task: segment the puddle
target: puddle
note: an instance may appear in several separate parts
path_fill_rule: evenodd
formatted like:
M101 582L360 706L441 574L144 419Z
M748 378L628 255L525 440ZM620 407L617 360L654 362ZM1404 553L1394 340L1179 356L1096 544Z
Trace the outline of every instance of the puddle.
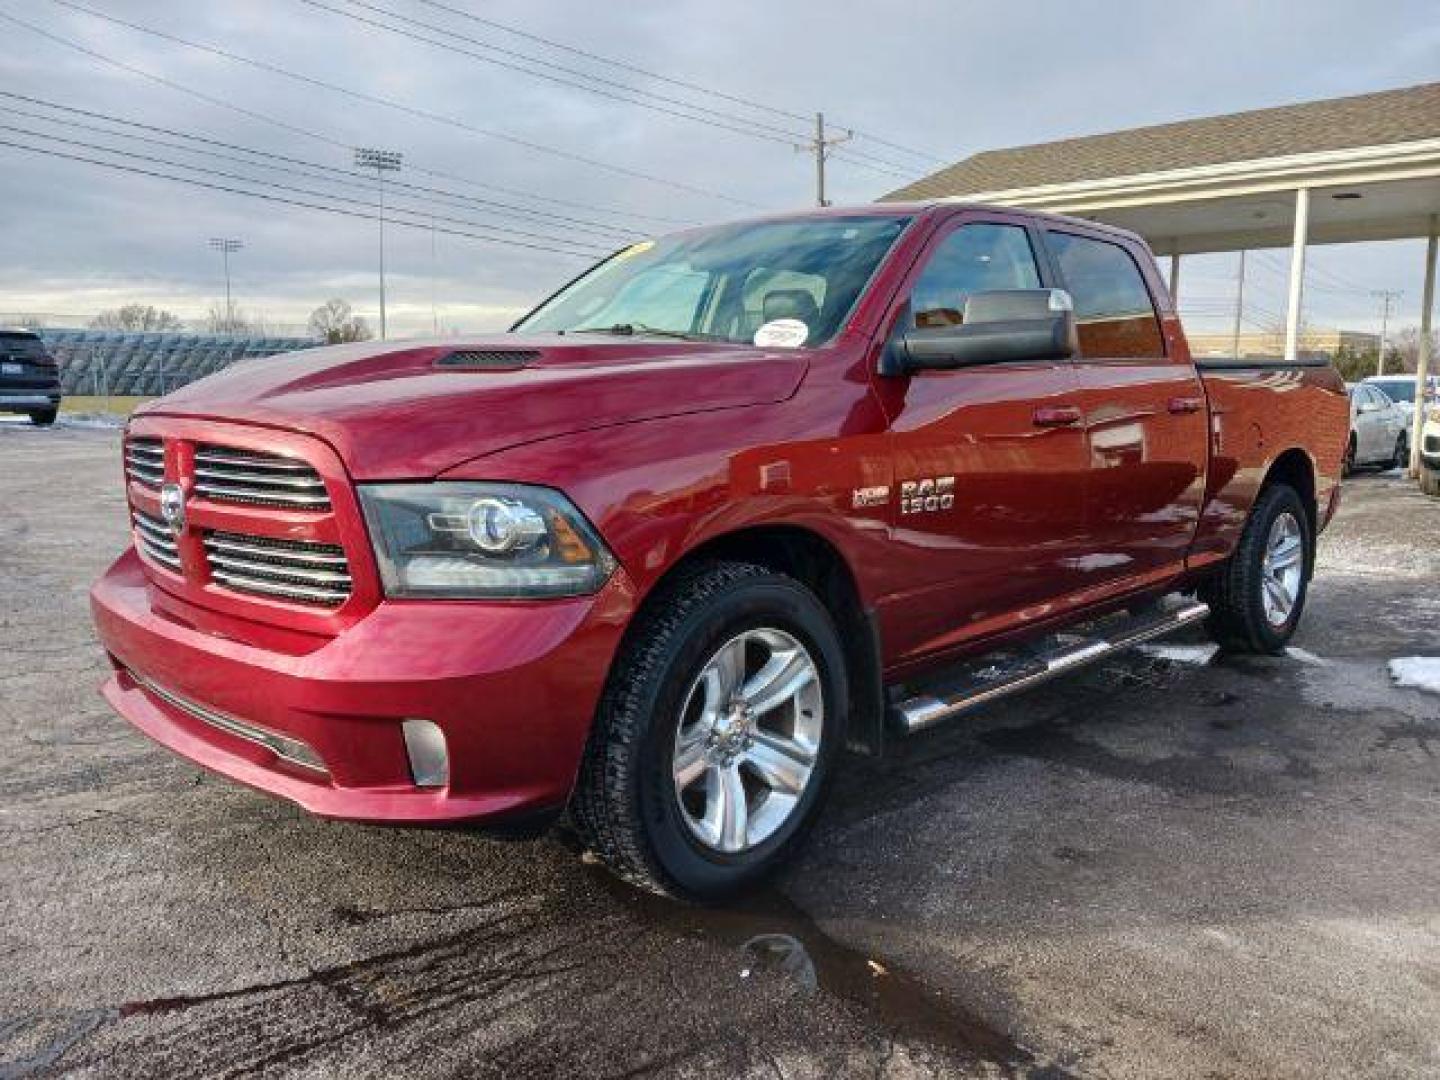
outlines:
M1042 1068L1046 1077L1067 1077L1071 1073L1043 1062L1003 1031L959 1005L936 994L912 976L884 961L847 947L825 933L803 910L772 889L721 908L691 907L629 887L598 868L593 871L596 880L627 908L649 923L686 936L706 938L733 947L737 953L737 976L760 965L777 969L805 989L815 988L863 1008L895 1033L1028 1075Z

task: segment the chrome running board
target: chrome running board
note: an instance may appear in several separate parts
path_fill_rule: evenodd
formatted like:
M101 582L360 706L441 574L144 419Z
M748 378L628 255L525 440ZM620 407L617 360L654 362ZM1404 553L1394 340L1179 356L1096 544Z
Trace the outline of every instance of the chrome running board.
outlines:
M890 706L892 723L904 733L914 732L973 710L1156 637L1162 636L1206 617L1210 613L1207 603L1185 598L1153 606L1138 614L1103 621L1088 634L1081 628L1058 635L1027 654L1000 659L982 658L959 670L959 677L947 681L943 687L898 700Z

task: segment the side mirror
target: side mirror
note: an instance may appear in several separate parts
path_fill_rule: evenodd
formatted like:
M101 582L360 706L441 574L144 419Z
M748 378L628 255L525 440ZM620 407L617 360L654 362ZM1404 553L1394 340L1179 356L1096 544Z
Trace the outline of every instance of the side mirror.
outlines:
M1000 362L1062 360L1076 354L1078 348L1072 300L1067 292L1059 289L1003 290L975 293L966 302L962 325L930 329L918 328L902 332L890 343L884 372L898 374L927 370L942 370Z

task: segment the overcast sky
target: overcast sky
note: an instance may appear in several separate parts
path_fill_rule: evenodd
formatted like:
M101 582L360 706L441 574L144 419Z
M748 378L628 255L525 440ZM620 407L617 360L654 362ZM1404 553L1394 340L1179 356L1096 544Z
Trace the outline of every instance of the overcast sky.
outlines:
M418 192L391 196L438 229L387 229L391 333L429 332L433 300L441 328L496 329L586 264L587 254L676 226L810 204L814 165L786 144L721 128L806 130L798 118L822 108L833 122L950 161L989 149L1238 110L1399 87L1440 78L1440 8L1433 0L1164 3L923 1L869 5L825 0L625 3L447 0L445 4L575 48L780 111L765 111L595 61L449 13L421 0L315 0L377 22L384 10L447 29L450 44L497 59L504 48L607 79L606 93L663 95L725 115L703 125L399 37L300 0L76 0L117 17L431 115L393 109L115 25L52 0L0 0L0 11L173 84L164 85L0 19L0 90L343 170L357 144L403 151L402 181L505 204L417 202ZM0 146L0 318L40 312L54 325L81 325L103 307L142 300L197 319L224 290L219 256L205 245L210 236L244 239L231 267L237 304L278 324L298 324L326 297L342 296L373 321L376 309L376 223ZM117 131L109 122L0 96L0 140L365 212L374 194L341 175L326 181L275 170L273 158L232 162L22 115L15 110ZM1315 249L1312 260L1335 290L1306 296L1309 322L1369 330L1379 321L1372 289L1402 289L1398 323L1417 322L1423 243L1403 242ZM885 161L884 173L849 160L831 164L831 193L836 202L866 202L917 176L939 163L858 136L846 149ZM1234 255L1187 260L1181 290L1203 306L1231 295ZM1265 312L1283 310L1283 258L1257 258L1246 291ZM449 235L443 228L501 236L569 255ZM239 182L183 169L183 163L234 173ZM255 183L262 180L317 192L307 196ZM178 137L132 128L131 132L174 143Z

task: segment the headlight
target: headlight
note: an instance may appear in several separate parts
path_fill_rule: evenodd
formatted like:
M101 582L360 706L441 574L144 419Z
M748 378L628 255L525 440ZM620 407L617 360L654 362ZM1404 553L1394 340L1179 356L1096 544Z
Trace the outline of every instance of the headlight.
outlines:
M561 597L594 593L606 582L616 562L582 515L562 494L545 488L499 483L438 482L418 484L361 484L358 491L372 536L386 594L391 597L510 598Z

